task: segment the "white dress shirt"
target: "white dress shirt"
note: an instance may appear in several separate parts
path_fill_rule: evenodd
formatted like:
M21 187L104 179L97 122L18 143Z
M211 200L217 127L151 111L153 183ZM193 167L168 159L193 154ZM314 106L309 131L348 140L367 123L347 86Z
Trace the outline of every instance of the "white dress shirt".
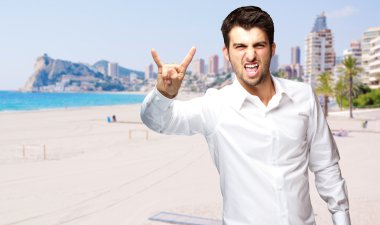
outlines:
M160 133L189 135L200 133L204 135L207 141L212 158L220 175L220 185L223 198L223 224L228 225L309 225L316 224L309 194L308 168L315 173L315 181L318 192L327 205L335 225L350 225L346 185L339 168L339 153L318 101L310 86L306 84L272 77L275 87L275 94L266 107L258 97L248 93L237 80L232 84L219 90L209 89L204 96L187 101L172 100L164 97L156 88L147 95L141 109L141 118L148 127Z

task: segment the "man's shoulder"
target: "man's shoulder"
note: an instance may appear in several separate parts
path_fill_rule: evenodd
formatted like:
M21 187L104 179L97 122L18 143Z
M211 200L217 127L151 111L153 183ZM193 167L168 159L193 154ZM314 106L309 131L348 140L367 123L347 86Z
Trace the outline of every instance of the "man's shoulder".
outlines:
M313 94L312 87L308 84L303 82L295 81L290 80L281 78L275 78L279 83L283 89L286 94L295 102L300 103L304 102L305 103L309 102L314 99Z
M306 83L298 81L291 80L282 78L275 78L281 85L286 93L288 93L293 96L302 95L308 94L309 98L312 90L310 85Z
M216 88L211 88L207 89L205 96L215 98L223 98L230 95L232 91L232 86L230 83L229 85L225 85L224 87L218 89Z
M310 85L306 83L298 81L292 80L281 78L276 77L275 79L277 79L279 81L286 91L294 89L294 88L298 90L302 89L304 90L308 90L310 89Z
M204 96L203 96L205 104L206 102L207 104L206 108L210 108L219 109L231 104L232 99L233 95L233 90L232 85L226 85L226 86L216 89L218 88L208 88Z

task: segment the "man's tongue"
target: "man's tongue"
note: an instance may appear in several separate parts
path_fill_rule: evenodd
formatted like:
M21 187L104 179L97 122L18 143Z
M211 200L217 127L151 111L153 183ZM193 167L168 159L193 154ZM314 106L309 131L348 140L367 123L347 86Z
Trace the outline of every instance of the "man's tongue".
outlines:
M245 71L246 71L248 76L255 76L257 72L258 68L258 66L248 65L246 66L245 67Z
M256 72L258 68L256 67L252 68L248 67L246 67L246 71L250 73L255 73Z

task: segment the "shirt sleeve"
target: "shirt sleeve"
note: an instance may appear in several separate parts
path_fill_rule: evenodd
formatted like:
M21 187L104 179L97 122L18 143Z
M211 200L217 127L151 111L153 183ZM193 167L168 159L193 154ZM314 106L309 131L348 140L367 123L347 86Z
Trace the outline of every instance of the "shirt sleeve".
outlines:
M164 97L155 87L145 98L141 108L140 116L144 124L156 132L168 134L191 135L199 133L207 135L210 122L206 123L205 112L204 114L205 97L200 97L185 101L174 100Z
M340 158L338 150L335 142L327 123L317 97L311 89L311 114L309 122L308 138L310 149L309 167L311 171L315 173L315 182L317 190L322 199L326 202L329 210L332 215L332 218L334 225L350 225L349 205L346 184L345 180L341 177L341 171L338 162Z

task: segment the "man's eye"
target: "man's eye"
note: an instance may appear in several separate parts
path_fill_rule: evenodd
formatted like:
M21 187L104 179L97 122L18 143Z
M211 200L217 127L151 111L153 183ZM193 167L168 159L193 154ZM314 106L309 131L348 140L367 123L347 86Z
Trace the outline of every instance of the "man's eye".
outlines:
M264 44L258 44L256 47L260 49L265 48L267 46Z

